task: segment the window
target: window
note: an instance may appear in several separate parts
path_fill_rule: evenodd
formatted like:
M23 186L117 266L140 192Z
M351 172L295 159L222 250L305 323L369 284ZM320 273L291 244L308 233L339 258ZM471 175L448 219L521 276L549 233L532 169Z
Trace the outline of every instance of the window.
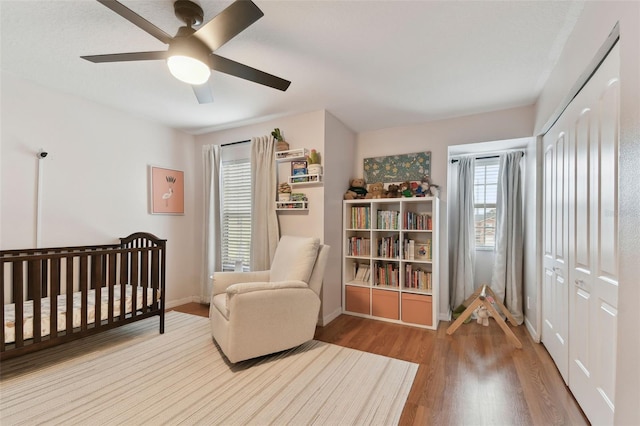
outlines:
M250 265L251 219L251 167L250 158L233 159L225 161L223 152L221 188L222 192L221 214L222 226L222 271L235 271L237 261L242 261L242 271L249 271Z
M475 240L476 248L483 249L493 249L495 245L496 213L497 193L497 185L499 166L499 158L484 159L476 160L474 172L474 202Z

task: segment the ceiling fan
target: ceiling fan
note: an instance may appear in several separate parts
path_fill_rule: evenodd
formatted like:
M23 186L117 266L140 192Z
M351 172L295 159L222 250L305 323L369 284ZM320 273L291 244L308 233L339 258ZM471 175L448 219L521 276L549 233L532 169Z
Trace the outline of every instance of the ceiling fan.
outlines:
M177 0L174 4L175 15L184 22L185 26L180 27L173 38L168 34L116 0L96 0L148 33L169 46L167 51L138 52L81 56L81 58L95 63L152 60L166 60L171 73L179 80L191 84L200 104L213 102L213 97L207 84L211 69L283 91L289 87L291 82L278 77L212 53L264 15L262 11L250 0L237 0L197 30L192 27L202 25L204 13L201 7L190 0Z

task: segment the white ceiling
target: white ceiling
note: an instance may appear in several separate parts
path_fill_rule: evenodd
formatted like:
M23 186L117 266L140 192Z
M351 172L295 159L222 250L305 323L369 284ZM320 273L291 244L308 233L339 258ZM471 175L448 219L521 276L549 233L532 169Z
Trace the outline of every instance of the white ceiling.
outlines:
M292 81L290 88L283 92L214 71L210 83L216 102L200 106L189 86L174 79L163 61L154 61L95 64L79 58L84 55L167 49L164 44L94 0L0 1L1 35L1 69L39 84L73 94L195 134L296 113L326 109L353 130L360 132L533 104L550 73L582 9L583 1L292 1L253 0L266 15L215 52L220 55ZM121 2L171 35L182 23L174 16L172 0L125 0ZM231 1L198 0L205 11L205 22L230 5Z

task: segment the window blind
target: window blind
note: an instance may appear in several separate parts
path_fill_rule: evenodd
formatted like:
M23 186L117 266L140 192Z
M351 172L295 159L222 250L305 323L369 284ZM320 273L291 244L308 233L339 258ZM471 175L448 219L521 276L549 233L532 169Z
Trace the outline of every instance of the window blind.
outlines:
M223 271L234 271L237 261L242 261L243 271L248 271L250 266L251 220L251 171L250 158L222 162L222 263Z
M489 158L476 160L474 172L474 215L476 244L476 248L495 248L495 240L497 196L497 186L499 167L499 158Z

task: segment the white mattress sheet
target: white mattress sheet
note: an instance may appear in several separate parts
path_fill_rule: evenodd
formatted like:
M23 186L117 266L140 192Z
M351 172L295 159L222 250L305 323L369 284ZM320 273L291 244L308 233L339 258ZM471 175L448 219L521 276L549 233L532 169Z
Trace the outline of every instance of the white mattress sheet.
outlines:
M5 343L11 343L15 341L15 304L8 304L4 307L5 317L4 325L5 335ZM24 302L23 315L23 339L33 338L33 300ZM67 298L65 294L57 296L57 331L66 331ZM50 332L50 298L41 298L41 336L47 336ZM82 292L74 292L73 297L73 328L81 326L81 314ZM87 323L92 324L95 320L95 290L88 290L87 311ZM101 291L101 320L108 319L109 296L108 289L103 287ZM120 302L121 286L117 284L114 288L114 316L120 315ZM125 293L126 297L125 312L130 314L132 302L132 285L125 285ZM143 297L143 287L137 287L136 305L138 310L144 306ZM153 304L153 290L148 287L146 306ZM158 298L161 296L158 291Z

